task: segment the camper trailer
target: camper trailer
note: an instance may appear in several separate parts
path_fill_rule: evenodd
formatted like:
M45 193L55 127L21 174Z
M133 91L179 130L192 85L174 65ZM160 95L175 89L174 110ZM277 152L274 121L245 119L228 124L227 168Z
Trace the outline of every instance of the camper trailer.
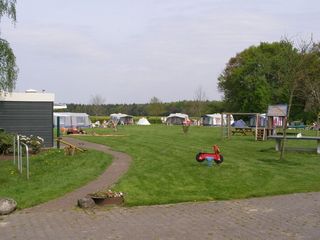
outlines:
M54 112L54 126L57 127L57 117L61 118L60 119L60 128L87 128L91 126L91 122L88 114L84 113L63 112L62 112Z

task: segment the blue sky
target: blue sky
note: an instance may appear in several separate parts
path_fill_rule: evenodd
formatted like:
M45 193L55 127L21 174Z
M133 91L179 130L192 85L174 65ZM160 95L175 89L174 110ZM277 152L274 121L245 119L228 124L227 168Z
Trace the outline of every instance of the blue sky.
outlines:
M131 0L93 0L89 1L63 0L50 1L44 0L17 1L17 22L14 27L8 19L2 18L1 27L1 36L9 41L15 53L20 71L15 91L23 91L30 88L55 93L57 103L89 103L92 97L98 95L104 98L106 103L147 103L154 95L164 102L194 99L196 90L201 87L209 100L219 100L223 97L217 88L217 79L229 59L251 45L257 45L261 42L269 42L278 41L284 37L297 41L301 39L309 39L312 34L315 41L320 41L319 27L320 23L320 1L316 0L271 0L267 1L255 0Z

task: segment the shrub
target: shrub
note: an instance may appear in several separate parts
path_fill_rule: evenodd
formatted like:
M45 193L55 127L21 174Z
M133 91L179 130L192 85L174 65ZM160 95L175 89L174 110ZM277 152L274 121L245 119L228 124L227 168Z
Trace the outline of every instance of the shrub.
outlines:
M0 153L3 154L8 154L12 148L13 147L14 135L10 133L7 133L3 131L1 131L0 134Z
M152 124L162 124L161 117L159 116L150 116L152 117L147 117L148 121Z
M41 148L43 147L44 139L38 136L36 136L30 135L29 137L22 135L20 135L20 141L28 145L28 147L30 147L31 152L35 154L40 152Z

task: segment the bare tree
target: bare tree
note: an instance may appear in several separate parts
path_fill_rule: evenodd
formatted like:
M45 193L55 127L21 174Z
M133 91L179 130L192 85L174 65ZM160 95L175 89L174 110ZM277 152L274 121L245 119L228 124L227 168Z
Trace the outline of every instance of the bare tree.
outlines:
M204 108L204 103L207 99L206 94L202 87L203 86L199 86L195 91L194 93L193 110L192 109L193 114L199 117L203 114Z
M150 103L148 107L148 114L151 116L160 116L162 115L164 111L164 107L160 99L154 96L154 97L151 98Z
M100 115L104 115L104 109L102 105L105 104L105 99L101 96L97 94L92 96L91 95L90 104L94 105L92 106L92 110L93 112L96 116Z
M309 75L306 70L312 59L312 55L309 54L310 50L313 45L312 37L309 42L301 41L296 51L288 51L286 58L287 59L286 70L282 76L279 76L284 79L287 84L288 82L288 89L290 92L288 103L288 112L287 116L285 120L283 131L283 140L281 145L281 149L280 160L284 159L284 153L286 138L287 121L290 117L291 110L294 97L299 95L300 91L304 93L304 89L299 89L299 86L306 86L309 81L310 83ZM293 45L295 44L287 39L283 41L288 41Z

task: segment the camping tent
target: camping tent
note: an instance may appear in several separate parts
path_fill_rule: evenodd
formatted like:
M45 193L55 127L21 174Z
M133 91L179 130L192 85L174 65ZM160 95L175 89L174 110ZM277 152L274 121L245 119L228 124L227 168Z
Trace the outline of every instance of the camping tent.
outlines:
M231 125L232 127L236 127L241 128L248 127L246 123L241 119L236 121L232 124Z
M267 125L267 117L265 113L263 114L259 114L258 117L259 121L258 119L258 127L266 127ZM257 116L252 116L249 120L249 126L251 127L255 127L256 125L256 120Z
M166 123L172 125L170 124L177 125L182 125L184 121L189 119L188 115L187 114L177 113L173 113L169 115L166 120Z
M151 125L149 121L145 118L144 117L140 119L139 120L137 123L137 125Z
M220 113L217 113L213 114L207 114L201 117L202 122L204 126L221 126L222 122L221 119L221 115ZM225 126L227 123L227 115L225 114L223 114L223 122ZM233 117L234 116L230 115L230 123L231 125L234 121Z
M65 112L55 112L53 113L54 117L54 126L57 127L57 118L59 115L60 119L60 127L63 128L84 128L89 127L91 126L91 122L89 118L89 115L85 113L81 113Z
M132 124L133 124L133 116L125 114L119 113L113 113L115 114L110 114L110 116L113 121L117 121L121 124L127 125Z

